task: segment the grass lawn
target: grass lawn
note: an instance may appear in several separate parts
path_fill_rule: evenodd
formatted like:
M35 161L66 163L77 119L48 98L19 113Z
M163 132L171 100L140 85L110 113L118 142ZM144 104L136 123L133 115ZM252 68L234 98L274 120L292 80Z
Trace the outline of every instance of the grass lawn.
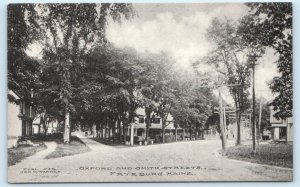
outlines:
M228 158L246 161L255 163L272 165L290 168L293 168L293 145L289 144L260 144L262 145L257 145L257 152L255 155L251 154L252 150L252 145L243 145L234 147L230 147L226 150L225 154Z
M45 144L41 143L40 142L40 146L35 147L27 145L20 145L17 147L9 148L8 151L8 166L14 165L18 162L19 162L27 157L31 156L42 150L46 149L47 148ZM37 143L36 141L35 143Z
M57 158L61 157L70 156L83 153L90 151L90 148L83 143L79 138L75 137L72 136L69 144L65 144L61 141L58 141L58 145L54 151L45 157L46 159Z

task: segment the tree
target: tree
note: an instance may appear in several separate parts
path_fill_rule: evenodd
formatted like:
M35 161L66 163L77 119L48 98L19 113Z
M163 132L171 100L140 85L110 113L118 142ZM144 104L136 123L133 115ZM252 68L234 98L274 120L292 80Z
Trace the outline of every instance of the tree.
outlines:
M162 63L164 63L159 60L159 55L157 55L145 54L141 59L142 66L143 68L143 72L140 77L140 92L142 95L141 101L141 105L144 109L145 113L146 133L146 140L148 140L149 136L149 129L151 125L151 121L153 120L154 114L158 105L155 101L156 96L155 87L156 89L157 77L158 64Z
M250 12L247 19L250 19L249 25L257 31L253 35L253 37L256 37L261 44L267 47L273 48L278 56L278 60L275 62L277 66L280 76L274 77L273 81L271 82L270 87L274 93L277 93L277 95L271 104L276 112L274 117L284 119L292 116L293 100L293 85L292 74L293 70L292 63L292 54L293 56L292 47L292 3L247 3L246 5L250 8Z
M155 113L161 118L162 122L162 141L164 144L165 140L165 128L170 124L166 122L172 110L172 102L175 98L173 91L174 91L172 87L171 86L173 81L174 74L173 67L174 63L170 57L164 53L163 53L158 57L160 58L158 62L161 62L156 64L157 67L156 72L157 79L153 89L154 89L155 95L154 100L156 104L157 102L157 106L155 109Z
M206 121L208 117L211 113L211 106L213 95L210 88L201 88L197 81L202 75L195 68L195 71L188 71L180 70L174 71L174 75L170 84L174 95L172 99L171 106L171 110L170 114L172 115L175 127L177 132L177 128L180 127L183 129L183 138L185 138L187 128L189 131L189 135L191 139L193 134L197 131L203 130ZM190 76L185 76L188 74Z
M80 74L81 68L85 65L84 60L86 53L94 47L92 46L99 45L106 41L105 36L105 27L107 22L107 18L110 17L117 21L121 21L121 16L124 15L127 19L131 14L131 6L127 4L49 4L38 4L35 8L38 26L43 36L41 40L43 51L43 72L49 73L48 69L53 69L53 74L48 74L50 79L55 79L55 81L47 80L48 83L52 82L55 83L42 90L44 92L50 94L54 93L58 96L55 100L62 108L65 120L64 127L64 142L69 142L70 130L70 113L74 113L76 109L73 102L74 94L82 82Z
M206 57L205 61L210 64L214 64L217 68L218 72L223 75L223 78L226 84L233 85L228 87L231 94L234 100L236 111L237 134L237 138L236 145L239 145L241 142L241 137L240 127L241 115L249 105L248 100L248 96L249 94L248 89L250 85L250 71L251 63L250 65L251 56L264 53L264 48L260 46L254 45L248 43L243 40L244 28L242 23L236 24L230 20L226 19L223 21L219 19L214 19L212 23L207 32L207 36L209 40L216 44L216 48Z
M236 145L241 144L240 131L240 126L241 114L245 107L246 99L248 94L246 85L249 79L249 70L247 66L238 59L237 53L242 50L239 45L239 39L236 35L236 28L234 24L229 20L222 21L217 19L214 19L211 26L208 30L208 38L212 41L217 45L216 49L209 55L207 62L211 64L215 64L219 72L224 75L225 79L225 83L230 84L245 84L242 86L229 88L235 103L236 112L237 134L237 138Z
M39 36L38 32L27 24L28 21L31 21L34 25L34 15L32 12L34 5L30 4L9 4L8 7L8 72L8 88L12 90L18 94L22 99L28 102L31 102L31 90L35 88L38 83L39 61L33 58L29 57L26 53L29 44ZM8 95L9 101L16 101L12 95Z
M81 86L83 93L80 97L78 106L89 106L86 110L87 113L94 111L94 117L90 117L91 120L96 119L102 116L101 121L105 121L109 123L104 125L105 126L109 125L113 129L115 128L115 124L117 121L119 140L121 143L121 122L123 127L123 141L126 142L125 130L126 126L134 121L136 109L141 105L140 82L139 78L143 71L143 69L135 52L131 50L121 49L117 49L108 44L106 45L95 49L88 54L86 61L87 62L86 69L82 70L85 72L83 77L86 83Z
M256 121L258 132L259 134L263 133L263 130L267 129L271 126L270 121L270 110L269 105L266 99L262 97L258 98L260 99L257 99L256 103L259 103L259 105L256 105ZM259 124L260 111L261 109L261 124Z

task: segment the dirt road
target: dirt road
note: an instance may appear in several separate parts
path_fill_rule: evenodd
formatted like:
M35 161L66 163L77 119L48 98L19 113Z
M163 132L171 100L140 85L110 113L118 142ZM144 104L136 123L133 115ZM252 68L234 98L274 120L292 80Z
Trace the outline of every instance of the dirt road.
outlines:
M51 151L41 152L38 156L34 156L27 159L18 164L8 168L8 178L10 182L88 182L139 181L239 181L291 181L293 177L293 171L290 169L268 166L233 160L222 157L216 153L220 146L220 141L214 140L191 141L143 146L117 148L101 144L92 140L81 137L81 139L93 150L83 154L53 159L44 159L40 156L44 156ZM53 144L49 147L53 149Z

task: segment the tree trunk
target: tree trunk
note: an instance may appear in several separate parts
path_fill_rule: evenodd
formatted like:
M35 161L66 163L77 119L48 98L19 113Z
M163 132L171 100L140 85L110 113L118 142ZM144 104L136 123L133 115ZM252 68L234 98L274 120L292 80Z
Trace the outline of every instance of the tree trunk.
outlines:
M109 126L108 129L108 139L112 138L111 137L111 126Z
M165 127L163 127L162 130L162 143L165 143Z
M97 124L93 123L92 128L92 134L93 138L95 138L97 133L96 129L96 125Z
M190 130L189 128L190 132L190 141L192 138L192 122L190 125Z
M240 113L240 109L239 104L237 100L237 96L235 96L235 100L236 112L236 116L237 132L236 142L235 144L236 146L241 144L241 131L240 120L241 118Z
M146 117L145 121L146 123L146 140L148 140L149 134L149 128L151 124L151 111L149 109L145 108Z
M41 117L40 124L38 126L38 134L40 134L41 128L42 119Z
M175 140L177 143L177 126L175 126Z
M69 113L70 112L66 111L65 118L64 131L63 142L65 143L69 143L70 141L70 118Z
M125 123L123 123L123 140L125 144L126 142L126 138L125 127Z
M236 145L241 145L241 128L240 121L240 117L239 111L237 115L239 115L238 117L237 124L237 136Z
M117 123L118 128L119 140L120 144L122 141L121 128L121 122L120 118L118 118Z
M112 123L113 127L112 125L112 136L113 140L115 140L116 128L116 120L113 120Z
M100 124L98 122L96 125L96 131L98 140L100 137L100 131L101 133L100 128Z
M105 131L105 136L104 138L106 141L107 137L107 122L106 122L104 127Z
M149 134L149 128L151 123L150 119L146 118L145 122L146 120L146 134L145 132L146 136L146 140L148 140Z
M149 138L149 129L150 131L148 124L146 127L146 140L150 139Z
M219 87L218 91L219 97L219 111L220 123L219 125L221 134L222 148L224 152L226 149L226 139L224 131L225 130L223 118L224 117L223 114L223 103L222 105L223 100L222 102L221 91Z
M44 131L43 133L45 136L47 132L46 128L47 129L46 121L43 117L43 120L41 120L41 124Z
M104 129L105 127L103 123L101 125L101 138L104 139L105 139L105 130Z
M185 141L185 130L186 124L184 124L183 131L183 141Z

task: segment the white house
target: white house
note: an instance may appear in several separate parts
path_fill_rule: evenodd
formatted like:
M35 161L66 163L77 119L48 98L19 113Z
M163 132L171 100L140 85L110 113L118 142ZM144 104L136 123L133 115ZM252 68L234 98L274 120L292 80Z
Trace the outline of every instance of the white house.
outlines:
M145 137L146 135L146 124L145 119L146 115L145 114L145 110L142 108L138 108L136 112L139 117L135 119L134 128L134 136L140 136ZM162 120L161 118L157 116L153 116L152 121L151 119L151 124L149 128L149 136L152 137L161 133L162 127ZM173 117L170 115L168 115L167 120L166 126L165 128L166 134L173 134L175 129L173 121Z
M58 120L50 120L52 121L48 120L46 122L46 130L45 128L41 123L41 117L36 117L33 121L33 125L32 123L33 129L33 134L38 134L42 133L42 134L46 133L44 134L49 134L56 133L58 131L58 127L59 125Z
M293 141L293 119L290 117L284 120L280 119L279 120L274 117L274 115L276 112L276 110L275 112L271 106L270 108L270 114L271 132L271 138L274 140L280 140Z
M146 127L145 116L146 118L145 112L143 108L138 108L136 112L137 116L136 118L135 116L134 122L124 128L125 133L124 131L125 136L129 136L132 140L133 137L137 137L144 140L146 136ZM157 136L157 138L162 135L162 119L158 116L153 113L151 116L151 124L149 128L149 138L155 139ZM174 135L176 130L174 124L173 119L171 115L168 115L165 130L165 135ZM116 121L115 127L115 131L114 133L112 128L107 128L107 127L101 130L99 134L98 134L100 138L108 138L112 137L113 134L117 132L117 123ZM121 128L119 133L123 134L123 128ZM180 129L182 132L182 128L178 128L177 127L178 133ZM96 130L96 126L93 128L95 132Z
M8 93L15 98L18 102L14 103L15 102L9 102L9 100L7 105L8 109L8 118L7 116L8 124L8 146L9 148L17 145L18 139L32 135L32 120L33 122L32 106L24 101L18 96L13 91L9 90Z

